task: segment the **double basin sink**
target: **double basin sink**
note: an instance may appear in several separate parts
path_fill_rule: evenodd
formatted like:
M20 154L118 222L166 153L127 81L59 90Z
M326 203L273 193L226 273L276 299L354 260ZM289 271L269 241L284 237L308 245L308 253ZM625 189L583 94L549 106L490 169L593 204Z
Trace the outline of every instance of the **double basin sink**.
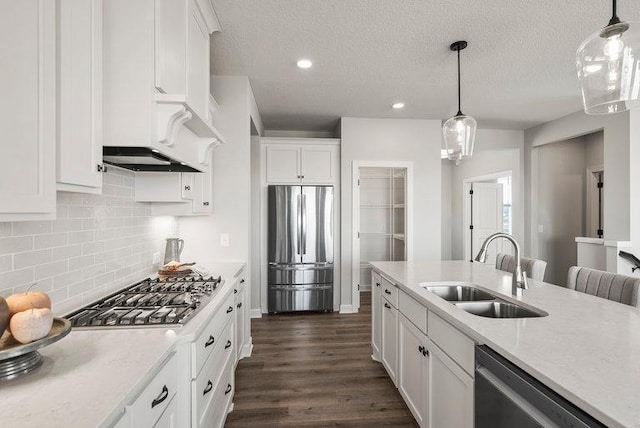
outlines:
M426 290L451 303L460 309L474 315L490 318L502 318L500 319L543 317L548 315L547 313L518 304L505 301L492 293L482 290L471 285L463 284L453 284L449 285L441 284L421 284Z

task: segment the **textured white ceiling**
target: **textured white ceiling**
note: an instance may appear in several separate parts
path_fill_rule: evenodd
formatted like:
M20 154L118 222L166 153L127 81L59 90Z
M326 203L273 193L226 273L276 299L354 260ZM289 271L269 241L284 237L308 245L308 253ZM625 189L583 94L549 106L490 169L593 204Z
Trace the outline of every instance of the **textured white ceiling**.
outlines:
M220 75L245 75L249 77L266 129L281 129L319 131L333 130L339 117L359 117L445 119L456 113L456 56L448 49L451 42L461 39L469 41L469 47L462 52L462 111L475 117L483 128L523 129L582 109L575 67L575 52L582 40L609 21L611 4L606 0L212 0L224 30L212 37L212 73ZM619 1L619 15L624 21L640 20L640 8L637 1ZM312 69L300 70L294 64L304 56L314 61ZM397 100L405 101L406 107L400 111L391 110L391 104Z

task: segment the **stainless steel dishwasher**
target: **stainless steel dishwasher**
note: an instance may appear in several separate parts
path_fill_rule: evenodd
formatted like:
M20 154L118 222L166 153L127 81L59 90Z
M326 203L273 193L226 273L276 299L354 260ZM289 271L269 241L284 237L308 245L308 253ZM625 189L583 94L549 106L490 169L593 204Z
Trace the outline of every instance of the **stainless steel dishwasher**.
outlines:
M476 347L475 358L476 362L475 375L475 428L496 428L565 427L569 428L596 427L606 427L599 422L485 345Z

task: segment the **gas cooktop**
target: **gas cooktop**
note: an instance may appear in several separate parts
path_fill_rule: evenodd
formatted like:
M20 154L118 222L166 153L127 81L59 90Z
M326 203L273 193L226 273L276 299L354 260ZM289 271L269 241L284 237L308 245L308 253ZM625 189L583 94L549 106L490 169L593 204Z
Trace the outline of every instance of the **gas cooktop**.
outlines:
M73 328L93 328L144 327L155 326L162 327L183 325L210 301L222 284L221 278L190 277L188 278L146 279L110 295L67 315L72 324Z

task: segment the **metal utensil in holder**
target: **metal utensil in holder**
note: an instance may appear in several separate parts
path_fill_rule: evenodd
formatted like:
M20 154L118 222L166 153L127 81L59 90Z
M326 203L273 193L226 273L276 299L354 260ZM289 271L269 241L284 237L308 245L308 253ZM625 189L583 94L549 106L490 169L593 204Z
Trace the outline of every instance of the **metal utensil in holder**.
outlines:
M0 381L8 381L32 372L39 368L43 362L43 358L37 350L52 343L56 342L66 336L71 330L71 325L70 321L64 318L54 318L52 329L46 337L27 344L22 344L18 342L10 335L6 334L0 338Z

